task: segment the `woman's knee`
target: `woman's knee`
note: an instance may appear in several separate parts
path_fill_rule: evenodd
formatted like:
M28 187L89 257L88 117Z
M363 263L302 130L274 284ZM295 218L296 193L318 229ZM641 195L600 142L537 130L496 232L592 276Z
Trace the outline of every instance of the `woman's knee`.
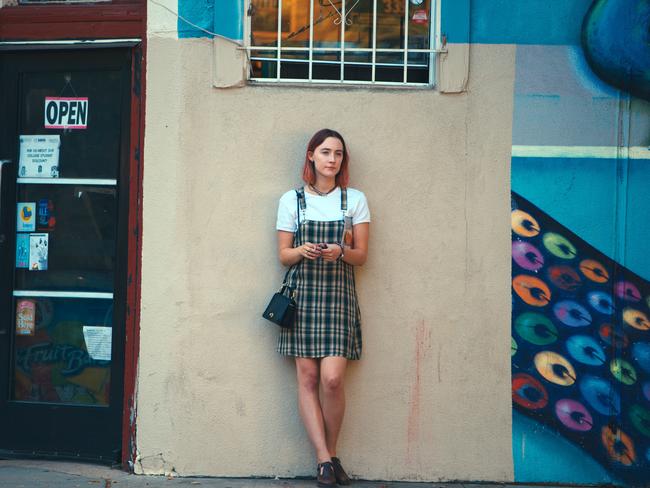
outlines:
M321 375L321 382L324 390L328 392L340 391L343 387L343 375L337 372L327 372Z
M299 361L296 363L297 367L297 378L299 387L312 391L317 391L319 384L319 371L318 364L304 361Z

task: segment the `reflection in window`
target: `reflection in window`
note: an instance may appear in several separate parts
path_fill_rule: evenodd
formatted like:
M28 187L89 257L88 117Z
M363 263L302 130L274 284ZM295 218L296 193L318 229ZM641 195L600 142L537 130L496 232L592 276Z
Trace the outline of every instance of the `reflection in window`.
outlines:
M432 69L434 57L431 26L434 0L251 0L250 17L251 26L250 51L252 68L251 79L263 81L314 81L395 84L431 84L433 79Z
M13 400L33 402L79 404L105 406L110 404L110 368L112 356L113 312L112 300L31 298L18 298L15 303L17 327L14 351Z

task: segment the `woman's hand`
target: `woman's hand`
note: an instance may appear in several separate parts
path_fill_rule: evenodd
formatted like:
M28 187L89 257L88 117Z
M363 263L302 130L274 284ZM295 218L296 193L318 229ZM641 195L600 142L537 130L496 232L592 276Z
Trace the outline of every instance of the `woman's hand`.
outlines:
M286 231L278 231L278 255L282 265L289 266L296 264L304 259L314 260L320 258L322 254L322 250L319 245L308 242L300 246L294 248L293 246L294 234Z
M338 243L329 243L326 248L321 249L321 255L324 260L330 262L336 261L342 253L343 251L341 247Z
M308 242L303 245L298 247L299 254L304 258L314 260L321 256L323 251L318 245Z

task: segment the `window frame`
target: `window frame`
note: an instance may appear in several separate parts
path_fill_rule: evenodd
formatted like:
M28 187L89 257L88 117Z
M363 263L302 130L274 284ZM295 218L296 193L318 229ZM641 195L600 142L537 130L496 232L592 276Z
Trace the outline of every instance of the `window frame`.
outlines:
M276 78L255 78L249 68L247 75L248 83L254 85L289 85L341 87L350 86L397 88L434 88L437 83L437 64L438 54L445 51L441 49L442 42L441 27L441 0L431 0L429 14L429 49L408 49L408 21L404 33L404 47L391 49L377 48L376 26L377 22L377 6L380 0L373 0L373 32L371 48L345 48L345 22L341 22L339 48L314 48L313 29L309 29L309 47L282 47L281 38L281 9L283 0L278 0L277 39L277 46L251 46L252 33L251 0L244 0L243 32L244 47L249 63L255 58L252 54L256 51L276 52L276 56L270 59L276 62ZM401 81L376 81L376 67L380 64L376 60L378 53L403 53L403 77ZM370 80L355 80L345 79L345 52L368 52L372 55ZM308 64L309 73L307 78L281 78L281 62L283 52L308 53L308 60L302 63ZM314 53L339 53L339 61L332 61L341 67L339 79L313 79ZM428 81L424 83L408 81L409 64L408 59L409 53L429 53ZM310 24L314 23L314 0L310 0ZM403 16L408 17L410 0L403 0L406 8ZM347 3L354 4L355 0L342 0L343 12Z

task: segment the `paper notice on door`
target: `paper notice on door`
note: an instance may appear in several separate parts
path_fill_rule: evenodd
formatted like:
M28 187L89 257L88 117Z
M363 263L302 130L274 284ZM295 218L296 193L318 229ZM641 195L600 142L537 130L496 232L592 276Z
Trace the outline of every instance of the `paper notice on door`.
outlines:
M24 177L59 178L59 161L60 139L60 135L21 135L19 138L20 144L19 167L18 177Z
M34 271L43 271L48 269L48 233L30 233L29 264L29 270Z
M112 328L104 326L83 326L83 333L87 352L92 360L111 361L112 332Z
M34 301L30 300L18 300L16 306L16 335L22 335L33 336L35 333L35 327L36 307Z

